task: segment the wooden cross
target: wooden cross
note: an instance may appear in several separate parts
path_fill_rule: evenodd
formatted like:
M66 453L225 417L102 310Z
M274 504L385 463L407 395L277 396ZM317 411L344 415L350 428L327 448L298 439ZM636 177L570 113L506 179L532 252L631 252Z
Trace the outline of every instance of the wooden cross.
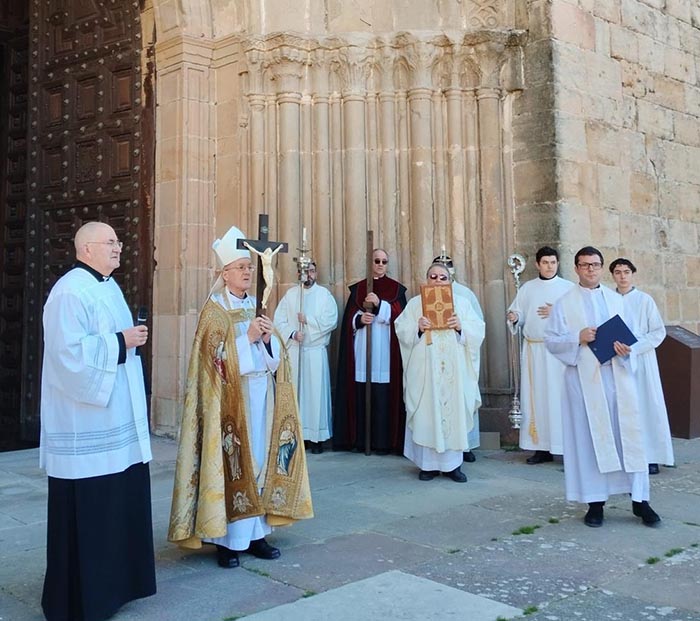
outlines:
M282 246L277 252L288 253L288 244L281 242L273 242L268 240L269 227L267 214L259 214L259 226L258 239L238 239L236 249L247 249L245 244L261 253L268 249L272 251ZM264 288L266 284L264 279L262 259L258 255L257 268L256 305L256 316L260 316L263 314L262 305L262 297Z

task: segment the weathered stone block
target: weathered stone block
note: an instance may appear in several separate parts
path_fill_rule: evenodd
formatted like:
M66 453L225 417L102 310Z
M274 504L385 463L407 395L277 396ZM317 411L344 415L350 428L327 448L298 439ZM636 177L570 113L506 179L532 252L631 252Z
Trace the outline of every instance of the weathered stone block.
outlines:
M691 21L691 0L666 0L665 9L668 15L675 17L689 24Z
M697 116L686 114L679 112L673 112L672 115L674 127L674 140L680 143L696 147L700 146L700 120ZM698 165L700 168L700 161ZM700 169L699 176L700 178Z
M637 0L622 0L621 9L621 21L622 25L628 27L632 30L648 36L658 41L664 41L667 35L666 24L666 19L663 13L656 7L652 7ZM665 0L657 0L662 3Z
M585 128L587 149L591 161L598 163L609 165L615 165L619 164L621 155L625 157L628 150L625 145L626 135L620 132L614 127L597 122L588 121Z
M620 7L621 3L620 0L595 0L593 10L593 14L613 24L619 24L621 17Z
M684 321L697 322L697 311L700 306L700 290L697 288L683 288L680 292L681 318Z
M646 249L652 234L652 225L650 217L631 214L624 214L619 217L620 235L621 240L625 247L636 251Z
M572 160L584 162L588 160L586 133L586 125L584 119L559 113L555 115L555 122L557 145L557 155L568 160Z
M658 211L658 193L656 177L650 175L634 172L630 176L630 197L632 210L636 213L655 215ZM645 238L644 243L647 243Z
M685 257L686 271L688 277L686 285L690 287L700 287L700 257L696 256Z
M591 228L591 237L593 245L600 248L607 256L611 256L615 252L606 252L606 248L610 249L619 247L621 243L620 220L619 214L603 209L590 208Z
M596 41L596 31L594 17L589 13L576 6L560 0L555 0L551 5L552 36L561 41L583 49L594 50Z
M611 43L610 27L609 23L601 19L595 19L595 49L597 53L608 56L610 55Z
M697 80L696 67L695 68L696 57L690 54L680 50L667 48L665 51L664 62L665 71L668 76L687 83L695 84Z
M639 62L654 72L659 73L663 73L664 67L664 53L665 49L662 43L648 36L638 36Z
M623 59L635 63L639 61L639 46L638 39L639 35L624 27L616 25L610 25L610 39L611 37L610 49L611 57L615 59Z
M669 288L685 288L687 281L685 269L685 258L673 253L664 253L661 257L664 267L664 281ZM664 226L659 222L657 222L657 227L661 228Z
M673 138L673 119L670 111L656 104L643 100L637 100L637 126L639 131L644 133L668 139Z
M600 207L604 210L611 210L623 212L630 210L630 202L629 171L623 169L615 166L608 166L600 164L597 165L598 177L599 203Z
M545 201L553 201L556 197L556 189L554 160L541 160L539 161L523 161L514 165L514 196L516 204L522 204L539 203Z

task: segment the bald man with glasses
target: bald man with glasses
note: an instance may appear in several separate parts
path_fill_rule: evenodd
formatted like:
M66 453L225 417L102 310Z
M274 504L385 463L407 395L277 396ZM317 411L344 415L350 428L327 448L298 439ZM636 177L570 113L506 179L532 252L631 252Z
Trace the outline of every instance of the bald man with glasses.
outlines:
M334 449L365 451L365 410L366 354L367 332L371 330L371 448L376 454L402 453L405 422L405 412L402 395L402 369L399 347L394 328L394 322L406 305L406 287L388 276L389 257L385 250L376 248L373 252L373 291L367 294L367 281L363 280L352 285L342 320L335 405L333 443Z

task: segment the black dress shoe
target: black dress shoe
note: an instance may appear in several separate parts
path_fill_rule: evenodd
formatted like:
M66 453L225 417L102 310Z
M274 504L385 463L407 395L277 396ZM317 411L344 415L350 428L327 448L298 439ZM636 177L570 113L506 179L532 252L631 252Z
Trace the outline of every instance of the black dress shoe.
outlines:
M420 470L418 478L422 481L429 481L435 478L439 473L439 471L428 471Z
M595 528L602 526L604 517L604 509L603 511L604 502L593 502L589 504L589 508L584 518L584 522L587 526Z
M251 542L246 552L258 558L270 560L276 559L281 556L280 550L268 544L264 538L252 541Z
M633 501L633 511L634 515L641 518L644 524L644 525L653 527L658 524L661 520L660 516L650 507L648 501L636 502Z
M660 471L659 464L655 463L650 463L648 466L648 471L649 475L655 475L659 474Z
M237 551L229 549L220 545L216 545L216 552L217 562L220 567L227 568L234 568L240 565Z
M476 458L473 452L470 450L471 451L467 451L463 452L463 461L468 463L472 463L476 461Z
M467 482L467 476L462 472L460 467L458 467L453 470L449 472L444 472L443 475L448 477L455 482L459 483L463 483Z
M532 465L548 462L552 462L553 458L552 454L548 451L543 451L537 450L532 456L526 459L526 463Z
M313 454L322 454L323 452L323 447L321 443L319 442L310 442L311 448L310 452Z

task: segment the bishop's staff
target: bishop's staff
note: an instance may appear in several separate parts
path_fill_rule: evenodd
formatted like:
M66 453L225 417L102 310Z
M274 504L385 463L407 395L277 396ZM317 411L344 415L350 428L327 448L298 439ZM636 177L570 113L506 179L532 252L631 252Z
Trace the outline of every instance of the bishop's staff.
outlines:
M301 392L302 360L302 353L305 324L302 320L304 304L304 293L305 285L308 280L308 272L313 259L307 254L309 250L306 246L306 228L302 226L302 239L301 248L297 248L301 255L296 259L299 283L299 309L298 314L299 332L302 336L302 340L298 342L297 388L297 399L300 400Z
M516 326L516 330L514 336L514 345L511 349L511 354L510 358L512 374L515 386L509 414L509 419L514 429L520 429L522 418L519 395L520 379L520 367L522 336L519 322ZM526 260L522 255L515 253L508 257L507 262L513 276L515 284L516 296L520 286L520 275L525 268Z
M367 324L366 331L365 400L365 455L371 455L371 423L372 419L371 406L371 400L372 388L371 384L372 374L372 350L371 346L372 324ZM373 230L367 231L367 259L366 296L373 292L374 265L373 256L374 243L373 240ZM372 312L373 308L372 303L364 303L364 310Z

